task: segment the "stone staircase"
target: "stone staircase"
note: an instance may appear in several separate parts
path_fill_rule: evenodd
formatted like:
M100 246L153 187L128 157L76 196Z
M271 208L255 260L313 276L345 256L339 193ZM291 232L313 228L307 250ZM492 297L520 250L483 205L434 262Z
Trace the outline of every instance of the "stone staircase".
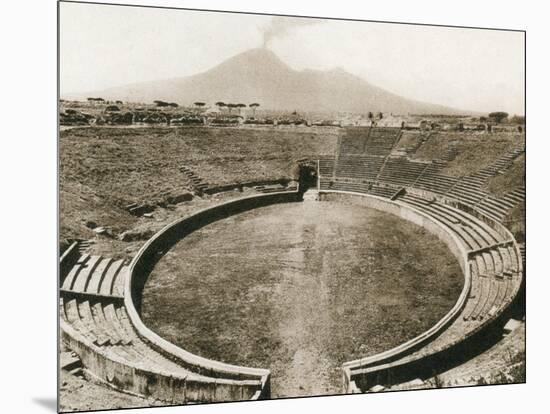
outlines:
M185 166L181 166L179 171L183 172L187 179L187 182L194 191L199 194L203 194L206 190L208 188L208 184L200 177L190 169Z

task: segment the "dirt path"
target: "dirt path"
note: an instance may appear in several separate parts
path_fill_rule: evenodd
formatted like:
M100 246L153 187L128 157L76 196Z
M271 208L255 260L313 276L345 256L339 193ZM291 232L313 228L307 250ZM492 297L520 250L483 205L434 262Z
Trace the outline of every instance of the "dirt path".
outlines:
M295 267L280 267L282 285L288 285L279 290L285 294L280 297L289 315L279 327L279 336L284 348L290 351L290 364L273 390L274 396L300 396L320 394L333 394L340 391L328 377L332 367L324 354L319 336L321 327L331 326L332 322L328 311L330 293L325 280L329 277L327 262L322 254L325 247L321 233L325 227L318 221L311 222L311 215L298 213L297 226L304 230L294 234L297 248L286 250L282 260L291 263L296 263ZM314 208L318 205L315 201L305 201L301 206L304 210Z

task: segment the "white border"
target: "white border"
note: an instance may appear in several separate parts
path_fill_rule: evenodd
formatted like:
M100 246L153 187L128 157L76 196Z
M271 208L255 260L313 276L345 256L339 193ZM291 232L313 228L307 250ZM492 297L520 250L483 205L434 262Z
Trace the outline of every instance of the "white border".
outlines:
M55 341L56 305L55 301L56 233L56 148L55 136L56 90L56 3L52 0L2 2L1 6L2 72L2 113L4 117L0 171L2 179L2 231L2 252L3 296L0 302L2 321L2 363L4 383L3 412L53 412L38 401L55 399L56 345ZM141 4L352 18L460 25L527 29L528 188L528 372L528 385L522 385L316 398L140 410L135 413L173 413L177 412L216 413L276 413L287 411L339 412L349 410L393 412L400 410L428 413L460 413L487 410L500 413L517 413L530 407L544 407L547 378L546 357L549 279L545 261L547 209L545 196L547 192L546 167L550 155L548 127L548 64L547 41L550 36L546 19L548 15L544 2L480 1L465 0L457 2L391 0L364 2L341 0L334 2L300 2L288 0L178 0L165 1L135 0Z

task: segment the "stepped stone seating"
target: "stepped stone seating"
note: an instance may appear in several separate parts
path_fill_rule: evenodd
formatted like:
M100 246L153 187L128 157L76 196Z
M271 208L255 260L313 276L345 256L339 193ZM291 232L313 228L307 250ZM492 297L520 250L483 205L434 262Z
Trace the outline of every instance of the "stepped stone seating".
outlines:
M471 184L462 180L460 180L444 195L455 198L468 205L474 205L484 198L487 194Z
M411 194L407 194L399 197L398 200L408 203L428 214L448 227L455 233L468 249L476 251L469 261L472 270L471 277L472 285L470 293L470 300L462 315L464 321L478 321L495 315L505 303L513 288L512 280L518 276L519 266L517 254L512 243L508 242L497 232L485 223L458 209L435 202L431 202Z
M497 313L502 306L506 303L506 299L511 293L513 287L512 282L515 273L511 272L512 264L510 256L510 251L506 248L498 247L490 250L489 254L485 253L481 254L476 254L474 259L471 259L472 269L472 292L471 297L475 299L468 308L467 312L462 313L464 321L480 320L492 316Z
M376 156L370 156L366 155L362 156L350 156L340 155L336 162L335 173L336 177L360 179L370 181L375 181L382 166L384 161L384 158Z
M397 142L401 134L401 130L397 128L380 128L374 127L370 128L368 136L366 140L366 146L365 150L367 154L373 155L386 156L390 154L394 146Z
M410 160L405 157L388 157L395 142L400 136L399 130L384 128L371 128L365 137L342 137L340 156L336 159L334 169L329 161L323 160L322 165L320 159L320 176L332 176L336 178L349 178L401 187L412 187L432 192L436 194L455 199L466 205L476 209L480 212L497 221L502 222L510 210L519 203L524 202L525 196L524 188L515 190L502 197L498 198L488 194L482 189L487 179L509 167L515 158L523 152L524 148L519 147L506 153L489 166L472 175L461 177L452 177L441 174L442 168L446 165L446 161L434 161L430 164ZM364 150L366 155L346 155L347 150L351 152L359 153ZM351 142L355 142L355 148L351 150ZM466 233L470 230L465 228Z
M400 128L392 128L372 127L364 130L364 132L360 134L355 134L345 135L341 137L339 147L340 151L340 155L346 155L353 154L358 155L365 154L379 156L385 156L389 155L400 136L401 132Z
M430 215L449 227L469 249L485 249L475 253L469 260L471 268L471 285L470 298L462 314L463 321L479 321L493 316L504 306L513 289L513 284L517 282L518 273L520 268L516 251L512 243L508 242L487 224L461 211L446 205L432 202L410 194L399 196L398 200L408 203ZM456 213L450 216L444 214L443 210ZM453 221L453 217L460 222ZM461 225L468 224L468 228Z
M335 181L329 178L321 177L320 178L319 182L320 186L320 190L329 190L333 184L334 182Z
M91 244L95 242L92 240L80 240L78 243L78 250L81 255L85 254L87 252L91 245Z
M437 194L445 194L451 187L457 183L458 178L439 174L442 164L438 162L433 162L432 164L427 166L426 168L419 176L412 186L415 187L433 192Z
M509 167L516 157L523 152L523 149L517 148L506 153L497 159L494 163L487 167L480 170L472 175L463 177L451 189L446 195L456 198L466 204L473 205L478 203L488 195L482 188L487 179L498 174Z
M400 140L404 138L409 140L409 144L405 146L401 145L400 148L394 148L392 151L392 155L404 156L409 157L413 156L417 151L430 137L432 133L428 133L409 131L403 131L401 137L400 135ZM415 137L411 142L411 136Z
M123 289L124 276L126 268L123 270L123 260L119 260L113 262L106 273L98 288L100 293L104 295L123 294Z
M517 189L500 198L493 197L482 189L487 179L501 172L510 166L514 159L524 151L524 148L518 147L506 153L489 166L471 175L458 178L446 176L440 173L441 168L446 164L440 161L435 161L423 171L417 180L411 186L430 191L439 194L454 198L467 205L477 208L481 212L498 221L502 221L509 209L513 208L516 204L524 201L524 189Z
M453 230L470 250L475 250L490 246L500 240L500 236L491 228L486 224L467 214L462 211L440 203L432 202L415 195L408 193L399 197L398 200L410 204L419 209L427 213L439 221L447 227Z
M374 185L369 189L369 193L378 196L383 197L390 198L396 193L396 189L394 188L387 187Z
M474 177L480 178L484 180L488 178L496 175L510 167L515 158L522 154L525 150L525 146L520 146L510 150L498 158L495 162L472 175Z
M320 191L350 191L368 194L382 193L382 197L390 198L398 203L405 204L429 216L454 236L463 249L461 251L470 267L465 270L471 289L466 290L451 322L445 321L444 330L424 333L418 337L419 341L433 334L428 343L416 349L407 343L387 352L344 363L344 374L348 392L359 392L370 389L377 384L384 386L391 384L394 370L399 373L428 356L437 354L450 348L492 321L507 307L518 292L523 275L522 258L511 235L494 223L478 217L469 209L473 209L500 223L512 208L525 201L525 188L520 188L498 198L484 191L487 179L505 170L524 149L513 150L504 155L488 167L468 176L458 177L447 176L441 173L447 163L444 158L453 159L457 151L452 148L445 157L425 164L405 158L402 152L386 153L369 151L369 137L364 141L365 153L371 156L378 155L382 163L375 178L372 170L367 173L358 170L373 167L357 161L358 155L353 156L340 153L341 166L338 159L332 176L320 176ZM443 197L436 199L430 192ZM466 206L456 205L455 200Z
M76 332L70 336L80 335L83 347L89 351L80 357L98 370L107 372L102 380L110 382L109 371L95 355L101 355L110 360L128 367L136 373L146 373L147 383L143 384L143 378L132 379L131 383L145 395L152 395L165 401L174 402L205 402L256 398L262 385L260 380L240 379L233 380L209 376L192 370L172 356L165 355L154 348L139 335L131 322L124 305L124 280L127 268L121 260L115 260L85 254L81 256L63 280L60 298L60 313L62 321ZM115 387L125 389L128 385L114 382Z
M107 296L123 297L125 271L128 270L121 260L114 260L97 256L92 256L85 254L80 257L65 279L62 286L62 292L68 292Z
M514 204L514 206L518 204L526 202L525 201L525 186L523 186L510 192L505 195L502 199L502 201L505 201Z
M379 181L388 183L399 186L412 186L422 172L426 169L429 164L409 160L403 157L397 158L388 158L381 171L378 178Z
M519 246L520 251L521 255L521 258L517 258L518 262L521 260L525 266L526 250L526 245L525 243L521 243Z
M416 338L429 341L417 349L405 344L383 353L344 363L344 373L348 392L355 390L359 392L371 389L376 384L386 387L395 383L397 377L402 374L406 376L416 373L422 360L451 348L479 330L500 314L510 303L517 293L522 279L521 267L515 243L503 233L494 229L486 223L462 211L451 206L423 198L406 192L400 193L396 199L397 203L406 203L430 216L454 233L460 243L465 247L470 271L465 268L471 284L464 301L459 308L455 318L444 327L442 331L435 330L429 340L425 339L428 331ZM430 370L430 359L426 363L426 369Z
M61 297L62 315L65 321L71 325L83 336L87 338L95 345L112 357L124 360L128 365L132 365L137 368L154 372L169 372L173 375L186 376L197 379L204 377L192 372L155 351L138 336L128 319L124 306L102 301L67 299Z
M395 194L398 189L390 187L377 185L372 183L368 183L356 181L351 181L333 180L321 177L320 184L320 190L344 191L348 191L374 195L387 198L391 198Z
M319 173L321 176L328 177L332 177L334 173L335 165L335 159L333 158L320 158L319 161Z
M503 221L509 211L519 204L525 203L525 187L523 186L506 194L502 197L497 197L490 195L488 195L477 204L476 208L493 219L499 221Z
M483 199L476 205L476 209L488 216L500 222L504 219L507 213L512 206L506 202L501 199L488 195Z

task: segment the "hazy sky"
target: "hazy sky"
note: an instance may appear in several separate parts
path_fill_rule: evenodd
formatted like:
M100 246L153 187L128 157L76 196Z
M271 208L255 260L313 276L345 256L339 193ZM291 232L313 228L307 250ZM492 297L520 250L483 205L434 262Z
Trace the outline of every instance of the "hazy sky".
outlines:
M524 113L524 33L513 32L310 19L288 18L234 14L85 4L61 3L60 32L61 94L93 91L129 83L191 75L208 69L230 57L251 48L265 44L293 69L329 69L340 67L380 87L405 97L461 109L487 112L501 109L510 113Z

